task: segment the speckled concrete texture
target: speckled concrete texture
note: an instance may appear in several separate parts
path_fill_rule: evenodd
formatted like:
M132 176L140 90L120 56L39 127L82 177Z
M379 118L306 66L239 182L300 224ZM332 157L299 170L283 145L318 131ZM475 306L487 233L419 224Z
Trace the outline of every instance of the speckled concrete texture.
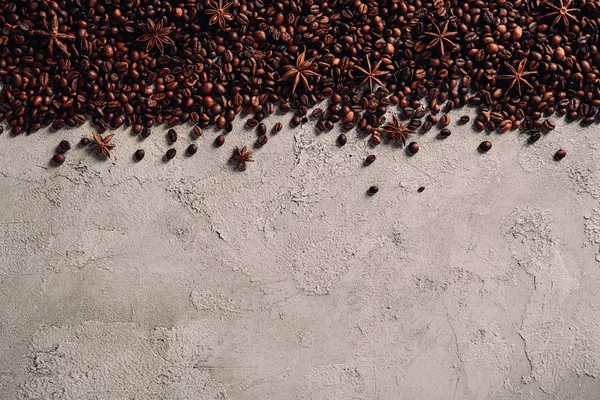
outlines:
M571 399L600 399L600 166L598 128L563 124L530 147L518 132L491 135L492 151L479 155L476 147L488 135L452 124L453 136L440 141L433 132L416 136L422 150L411 158L400 148L383 145L370 150L366 138L352 133L342 149L335 144L336 132L317 135L311 123L273 135L244 173L235 171L227 161L234 145L251 145L257 134L238 128L218 150L211 145L217 133L209 132L196 140L200 150L194 157L184 157L191 127L178 127L177 157L166 164L161 158L168 146L163 130L142 141L125 131L117 131L112 160L98 160L76 145L89 128L19 137L0 136L0 399L69 400L427 399ZM54 148L64 138L74 144L63 166L49 165ZM146 149L146 159L136 164L131 155L139 147ZM558 163L551 157L560 146L568 151L567 157ZM366 168L361 163L372 152L379 158ZM376 196L365 196L370 185L381 187ZM278 116L268 120L268 126L290 118Z

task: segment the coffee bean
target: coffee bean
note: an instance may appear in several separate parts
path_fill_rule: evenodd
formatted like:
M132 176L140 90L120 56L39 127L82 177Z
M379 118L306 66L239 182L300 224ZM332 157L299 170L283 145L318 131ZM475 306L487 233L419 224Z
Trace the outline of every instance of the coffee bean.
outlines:
M193 143L189 145L186 151L188 155L192 156L193 155L197 153L198 148L196 144Z
M376 194L379 190L380 189L376 186L372 186L368 189L367 193L372 196L372 195Z
M54 163L59 165L64 163L65 161L65 157L63 154L59 153L58 153L53 156L52 160Z
M444 138L446 138L451 135L452 132L449 129L445 128L441 130L438 136L443 139Z
M419 193L423 192L425 189L425 187L419 187L417 191Z
M199 126L194 126L193 131L192 129L194 137L199 137L203 135L203 129Z
M451 122L450 117L448 114L445 114L440 118L439 123L440 127L444 128L448 126L450 123Z
M225 136L224 135L220 135L216 137L215 142L215 146L220 147L224 144L225 140Z
M169 129L167 133L168 142L172 144L176 142L178 138L178 136L175 130L173 129Z
M376 156L372 154L367 156L364 162L364 165L367 166L371 165L376 159Z
M567 154L566 150L562 149L558 149L554 156L555 161L556 160L559 161L563 159L566 155Z
M278 123L280 122L276 123L274 127L273 128L273 133L276 133L281 131L283 127L282 123Z
M265 135L267 131L267 128L265 124L264 123L260 123L258 126L257 131L259 135Z
M338 142L339 146L344 146L346 144L347 140L347 138L345 134L340 134L337 139L337 144Z
M548 131L554 130L556 125L555 126L555 122L551 119L549 118L543 121L543 128Z
M268 142L268 138L266 134L263 134L259 136L257 140L257 144L260 146L263 146Z
M62 140L59 144L59 149L63 152L65 152L71 149L71 147L70 143L66 140Z
M291 125L294 127L296 127L300 125L302 120L301 119L300 117L296 115L291 120Z
M85 137L83 138L81 138L80 143L81 146L87 146L89 143L89 139Z
M170 160L174 158L176 155L176 149L171 148L171 149L168 150L165 155L166 160Z
M419 150L420 149L419 144L415 142L411 142L407 147L407 151L412 155L416 154Z
M142 149L138 149L134 154L134 156L137 161L141 161L144 157L145 155L145 151Z
M483 153L487 152L488 151L492 148L492 143L489 141L482 141L478 147L478 150Z

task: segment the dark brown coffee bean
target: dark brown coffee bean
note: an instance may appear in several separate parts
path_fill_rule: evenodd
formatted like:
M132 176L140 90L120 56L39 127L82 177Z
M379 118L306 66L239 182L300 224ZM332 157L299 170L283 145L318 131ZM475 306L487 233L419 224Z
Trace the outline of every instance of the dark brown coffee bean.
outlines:
M556 125L555 126L555 122L551 119L549 118L543 121L543 128L548 131L554 130Z
M482 141L478 147L478 150L482 153L484 153L488 151L492 148L492 143L489 141Z
M65 162L65 158L64 154L58 153L53 156L52 160L54 163L59 165L64 163Z
M280 122L276 123L274 127L273 128L273 133L276 133L281 131L283 127L282 123L278 123Z
M559 161L563 159L566 155L567 154L566 150L562 149L558 149L554 156L555 161L556 160Z
M379 191L379 188L376 186L371 186L371 188L370 186L367 192L369 196L370 194L371 196L375 194Z
M65 152L71 149L71 145L70 144L67 140L64 140L59 143L59 147L62 152Z
M145 155L145 151L142 149L138 149L134 154L134 156L137 161L141 161L144 157Z
M294 127L296 127L300 125L302 120L301 119L300 117L296 115L291 120L291 125Z
M417 191L419 193L423 192L425 189L425 187L419 187Z
M220 147L224 144L225 140L225 136L224 135L221 135L217 136L214 143L215 143L215 146Z
M445 114L440 118L439 123L440 127L444 128L448 126L450 123L451 122L450 117L448 114Z
M376 156L372 154L367 156L364 162L364 165L367 166L371 165L376 159Z
M265 135L267 131L267 128L265 124L264 123L260 123L258 126L257 131L259 135Z
M89 143L89 139L84 137L80 141L80 145L83 146L87 146Z
M189 145L186 151L186 153L190 156L191 156L197 153L198 148L196 144L193 143Z
M168 142L172 144L176 142L178 138L178 136L175 130L173 129L169 129L167 133Z
M257 144L260 146L263 146L268 142L268 138L266 134L263 134L259 136L257 140Z
M411 142L407 147L408 152L412 155L416 154L419 150L420 148L419 144L415 142Z
M459 121L461 124L465 124L469 122L470 121L470 117L466 115L464 115L460 117Z
M449 129L445 128L441 130L438 136L441 138L446 138L451 135L452 132Z
M337 142L339 146L344 146L346 144L347 140L347 138L345 134L340 134L337 139Z
M148 127L144 127L141 132L141 137L145 139L146 138L148 138L151 134L151 129Z
M254 118L251 118L246 121L246 127L250 128L254 128L255 127L259 124L258 120Z
M194 137L199 137L203 135L203 129L199 126L194 126L193 130L192 130Z
M174 158L176 155L176 149L171 148L166 152L165 157L166 160L170 160Z

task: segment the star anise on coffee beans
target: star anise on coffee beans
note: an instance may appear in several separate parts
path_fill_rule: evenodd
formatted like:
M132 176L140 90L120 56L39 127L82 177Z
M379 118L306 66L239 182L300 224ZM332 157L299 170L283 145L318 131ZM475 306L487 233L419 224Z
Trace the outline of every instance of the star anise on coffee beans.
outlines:
M363 87L367 82L369 85L370 92L373 92L373 86L374 82L380 85L380 86L384 86L384 84L378 77L386 74L386 72L378 70L383 60L380 60L373 68L368 55L367 58L367 67L366 69L360 66L356 66L357 69L365 75L364 80L360 83L359 87Z
M559 0L559 6L556 5L549 2L544 3L556 11L554 11L544 15L550 17L556 16L550 28L554 28L561 20L563 23L567 32L569 29L569 19L572 19L574 22L578 22L578 19L572 14L581 10L574 8L569 8L573 0Z
M50 55L53 55L54 49L55 46L59 48L63 53L68 54L68 50L67 46L63 41L75 41L75 35L67 34L59 32L59 23L57 15L55 14L52 19L50 28L47 27L47 22L45 25L46 30L34 30L33 34L48 38L48 48Z
M110 150L115 147L115 144L109 142L115 136L112 134L104 137L94 132L93 135L94 141L91 145L91 149L97 153L98 155L102 154L106 156L106 157L110 157Z
M217 22L222 29L226 26L227 22L233 20L234 18L232 14L227 11L234 3L228 3L223 6L222 0L217 1L213 0L210 0L206 14L212 16L209 21L209 25L215 25Z
M401 124L396 116L392 116L392 123L385 126L381 128L388 134L387 142L398 140L404 145L406 144L406 140L407 136L414 133L414 131L408 128L407 124Z
M293 65L287 65L282 68L287 72L278 80L281 82L293 80L294 82L292 90L292 93L295 93L297 87L300 81L306 89L309 89L309 85L307 77L312 76L319 76L319 74L311 69L313 65L314 58L305 61L306 54L306 50L305 50L297 57L295 66Z
M138 41L147 42L146 52L149 52L152 48L157 47L160 52L164 54L164 45L175 45L174 41L169 36L174 29L172 26L164 27L162 20L157 23L150 19L146 24L141 24L140 27L145 33L136 40Z
M503 75L498 75L496 79L505 80L510 80L511 82L508 88L505 93L509 93L516 83L519 96L522 96L521 84L526 85L529 89L533 89L533 87L525 78L526 76L538 74L536 71L525 71L525 67L527 62L526 58L519 62L518 68L516 70L510 63L506 62L504 63L509 69L511 73Z
M249 151L247 151L247 147L245 145L241 150L240 148L236 146L233 156L231 158L237 163L240 170L245 170L246 168L246 163L249 162L253 162L252 156L253 152Z
M432 27L425 34L426 36L430 36L431 40L425 49L430 49L439 46L442 57L445 55L445 49L446 45L451 46L451 53L457 45L449 38L451 38L458 35L458 32L448 32L449 25L449 21L446 21L444 28L440 30L439 26L432 20Z

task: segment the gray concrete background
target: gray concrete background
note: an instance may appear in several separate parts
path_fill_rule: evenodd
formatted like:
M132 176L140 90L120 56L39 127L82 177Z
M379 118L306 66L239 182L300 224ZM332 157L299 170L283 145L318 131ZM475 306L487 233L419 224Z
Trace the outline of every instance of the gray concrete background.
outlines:
M256 161L242 174L226 163L234 145L252 144L256 133L237 128L219 150L211 146L216 134L209 132L197 140L200 149L193 158L183 157L191 127L178 127L177 158L166 164L160 159L168 147L164 131L157 131L142 143L125 131L117 131L112 160L101 161L75 146L81 136L90 136L89 127L13 138L7 133L0 136L0 399L75 399L79 400L178 399L600 399L600 343L600 184L598 127L560 126L532 147L516 132L490 136L495 147L481 156L475 148L487 135L452 125L453 135L437 141L434 131L417 138L422 150L410 159L402 149L382 145L371 151L365 138L351 133L346 147L335 146L336 132L315 135L311 122L296 130L285 129L255 154ZM47 163L61 138L74 144L63 166L56 168ZM552 155L561 146L569 152L563 162L552 161ZM141 146L147 155L141 163L132 162L132 153ZM362 167L363 158L372 151L379 157L371 167ZM365 190L375 183L381 190L375 197L365 197ZM288 118L270 118L268 126Z

